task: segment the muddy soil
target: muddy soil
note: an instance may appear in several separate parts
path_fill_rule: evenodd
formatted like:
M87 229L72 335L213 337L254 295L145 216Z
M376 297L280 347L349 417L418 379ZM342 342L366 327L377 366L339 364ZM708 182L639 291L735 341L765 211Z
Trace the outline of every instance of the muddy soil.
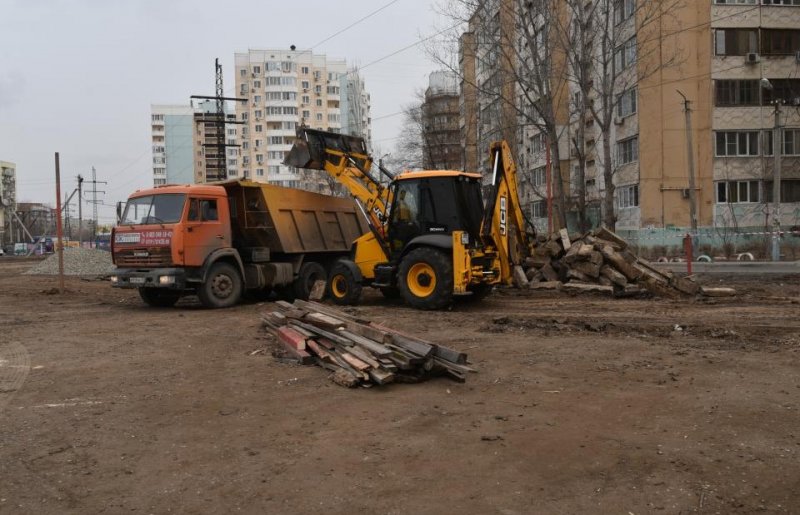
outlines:
M54 294L55 278L20 275L32 262L0 259L0 513L323 513L327 514L556 513L799 513L800 503L800 277L722 278L743 292L739 297L706 300L622 299L543 292L501 291L479 305L458 305L445 312L419 312L369 294L355 311L364 316L467 352L478 371L463 385L441 377L421 384L350 390L332 384L322 369L277 363L269 354L271 339L260 329L259 316L269 303L252 303L221 311L203 310L190 298L171 310L146 308L135 292L115 290L102 281L67 278L67 294Z

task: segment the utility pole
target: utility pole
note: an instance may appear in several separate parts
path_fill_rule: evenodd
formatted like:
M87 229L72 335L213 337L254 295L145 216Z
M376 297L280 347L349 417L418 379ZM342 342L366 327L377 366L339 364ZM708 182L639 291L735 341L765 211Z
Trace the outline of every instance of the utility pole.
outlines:
M57 231L57 246L58 258L59 280L59 290L62 295L65 289L64 280L64 272L63 251L64 243L63 238L61 208L61 200L60 196L61 192L60 183L60 164L59 153L55 152L55 168L56 190L56 195L57 211L56 215Z
M213 121L207 120L203 113L200 118L204 124L211 123L216 126L216 143L205 143L205 134L203 134L203 150L213 148L217 150L211 154L206 154L206 173L205 182L212 176L209 172L209 158L215 156L217 160L216 172L213 176L215 181L227 180L227 147L239 147L239 144L226 144L226 124L244 124L244 121L226 120L225 105L226 100L247 102L248 98L224 97L223 77L222 66L217 58L215 62L215 96L192 95L189 99L199 99L214 100L216 104L216 111ZM199 120L195 114L195 124Z
M783 141L782 130L780 123L781 107L781 100L776 100L774 114L773 145L774 160L773 183L773 208L772 212L774 229L772 239L772 261L780 261L780 217L781 201L780 197L781 189L781 162Z
M90 201L93 205L93 213L92 242L96 241L96 231L98 220L98 208L99 202L96 195L99 193L105 194L106 192L102 190L97 190L97 184L107 184L107 181L96 181L96 171L94 165L92 168L92 180L88 181L92 186L91 195L92 193L92 200ZM90 246L95 245L91 242Z
M77 175L78 187L78 232L79 246L82 247L82 185L83 179L81 175Z
M692 130L691 119L691 102L687 98L680 90L676 90L684 101L685 123L686 142L687 146L688 170L690 210L690 223L693 240L697 238L697 218L695 174L695 168L693 152ZM696 242L692 247L697 247Z

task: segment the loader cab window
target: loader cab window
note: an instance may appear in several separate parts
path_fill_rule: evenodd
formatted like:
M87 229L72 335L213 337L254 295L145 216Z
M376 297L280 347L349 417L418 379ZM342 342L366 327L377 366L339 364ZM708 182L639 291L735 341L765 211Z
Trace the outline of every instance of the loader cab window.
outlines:
M190 221L206 222L213 221L218 221L217 202L215 199L191 199L189 209L187 220Z
M419 220L419 182L414 180L405 180L395 184L394 200L390 215L391 220L389 235L390 246L392 251L401 251L407 242L420 234Z

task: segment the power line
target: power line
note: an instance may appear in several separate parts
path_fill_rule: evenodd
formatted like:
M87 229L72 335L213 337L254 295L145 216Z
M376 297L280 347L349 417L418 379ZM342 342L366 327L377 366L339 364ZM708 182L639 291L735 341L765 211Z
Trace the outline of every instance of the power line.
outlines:
M309 50L312 50L318 46L343 33L356 25L382 11L395 3L400 0L393 0L352 23L346 27L329 36L317 43L312 46Z

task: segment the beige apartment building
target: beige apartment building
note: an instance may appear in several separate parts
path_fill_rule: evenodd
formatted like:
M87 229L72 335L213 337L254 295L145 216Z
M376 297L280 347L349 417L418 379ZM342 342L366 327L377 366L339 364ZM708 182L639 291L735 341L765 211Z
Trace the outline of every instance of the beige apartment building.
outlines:
M13 218L17 207L16 194L16 164L0 160L0 247L15 242L13 231Z
M688 2L649 28L646 35L636 32L643 22L635 0L614 1L614 27L623 35L613 57L618 76L626 76L631 87L621 92L610 132L615 185L614 204L618 231L646 245L676 245L691 225L686 120L682 93L689 101L698 227L709 240L729 237L729 232L747 236L771 228L775 211L772 201L774 111L779 102L782 145L780 220L785 229L800 223L800 0L717 0ZM461 37L462 92L462 139L470 159L470 141L477 141L475 162L480 162L484 134L501 134L508 126L509 114L483 116L489 106L481 76L493 59L480 57L491 48L481 48L479 31L471 25L471 30ZM600 223L603 196L601 132L590 119L578 120L568 114L567 104L574 91L570 91L558 108L560 166L552 165L553 174L560 169L574 194L576 157L573 143L580 123L586 151L585 186L591 222ZM518 157L528 213L539 228L547 228L546 167L547 142L537 130L520 124L515 128L512 147ZM502 22L504 0L497 0L497 20ZM466 123L472 116L478 123Z
M326 175L315 171L301 171L282 163L292 145L298 125L303 124L312 128L359 135L370 141L371 137L370 99L362 79L355 70L348 71L345 60L330 59L307 50L268 49L264 50L250 49L247 53L235 53L236 96L249 98L247 102L238 102L236 106L236 119L245 123L238 126L241 147L236 165L242 176L258 182L268 182L290 187L298 187L312 191L329 192L329 185Z

